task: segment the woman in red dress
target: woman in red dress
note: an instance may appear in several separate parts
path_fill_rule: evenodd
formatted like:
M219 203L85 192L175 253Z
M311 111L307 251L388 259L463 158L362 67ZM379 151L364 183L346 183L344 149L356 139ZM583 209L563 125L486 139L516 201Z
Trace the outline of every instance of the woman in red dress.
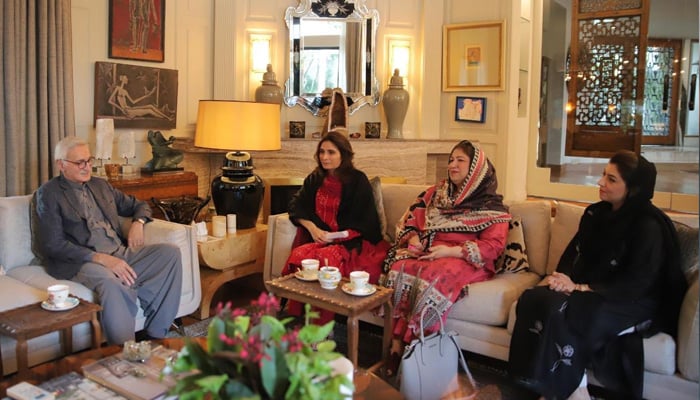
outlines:
M500 195L496 194L497 184L495 170L480 148L465 140L457 144L451 151L448 166L448 179L428 188L406 212L397 226L397 240L389 252L384 265L387 274L386 285L395 289L391 358L387 368L387 374L394 375L404 346L420 335L420 317L422 309L427 305L432 305L440 314L427 312L424 320L427 334L439 329L439 319L445 319L452 305L466 294L468 284L491 279L495 273L494 263L504 249L511 217Z
M299 269L303 259L318 259L321 265L331 265L339 268L343 276L348 277L351 271L362 270L369 272L371 283L377 283L382 269L382 263L390 246L383 238L371 185L366 175L354 167L353 162L354 153L348 139L342 134L331 131L319 141L314 157L317 162L317 168L305 178L302 188L297 192L290 204L289 213L290 219L298 228L292 247L292 251L282 272L283 275L293 273ZM292 314L301 315L301 304L290 301L288 311ZM348 231L348 237L340 239L331 239L327 237L330 232ZM321 311L321 319L314 322L321 323L329 322L333 317L333 312Z

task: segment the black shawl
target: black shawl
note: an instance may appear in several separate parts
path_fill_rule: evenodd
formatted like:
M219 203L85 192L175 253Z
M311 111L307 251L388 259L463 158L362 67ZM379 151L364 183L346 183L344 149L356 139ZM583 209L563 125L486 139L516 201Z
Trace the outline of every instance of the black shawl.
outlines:
M383 238L371 185L366 175L361 170L353 169L343 179L340 204L336 218L339 230L351 229L360 233L361 237L341 242L348 250L354 249L361 250L362 238L374 244L378 243ZM310 236L306 230L298 224L298 219L304 219L312 221L320 229L331 231L329 227L320 219L315 210L316 195L325 178L325 174L316 170L305 178L302 188L295 194L290 204L289 211L290 219L299 229L294 243L303 243L311 241ZM304 238L299 238L300 234Z

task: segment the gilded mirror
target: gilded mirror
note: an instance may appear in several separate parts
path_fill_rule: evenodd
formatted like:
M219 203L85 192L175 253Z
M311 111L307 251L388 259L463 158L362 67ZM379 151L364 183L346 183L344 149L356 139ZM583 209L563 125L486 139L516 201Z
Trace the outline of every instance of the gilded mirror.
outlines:
M367 104L374 106L378 104L380 97L378 81L375 74L376 64L376 35L379 19L377 10L367 8L364 0L299 0L299 6L286 9L285 19L289 32L289 77L285 86L285 104L291 107L298 104L317 116L323 116L327 109L322 92L326 89L341 88L348 97L348 110L350 114Z

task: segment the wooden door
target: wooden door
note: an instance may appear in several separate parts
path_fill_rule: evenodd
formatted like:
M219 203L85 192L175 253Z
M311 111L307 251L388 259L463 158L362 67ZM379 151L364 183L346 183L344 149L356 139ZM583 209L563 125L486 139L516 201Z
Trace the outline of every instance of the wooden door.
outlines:
M628 149L639 153L641 145L644 76L647 42L647 33L649 9L649 0L606 0L574 0L572 11L572 38L567 64L567 73L569 97L567 112L566 155L607 158L620 149Z
M677 122L679 98L680 68L682 41L678 39L649 39L646 55L646 68L644 90L643 131L642 144L669 145L676 145Z

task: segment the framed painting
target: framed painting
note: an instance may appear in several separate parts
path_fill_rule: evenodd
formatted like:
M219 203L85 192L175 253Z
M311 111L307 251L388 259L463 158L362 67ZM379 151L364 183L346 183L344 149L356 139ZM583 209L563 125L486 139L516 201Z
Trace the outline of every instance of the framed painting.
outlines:
M164 62L164 34L165 0L109 0L109 29L108 38L109 58L159 62Z
M505 33L505 23L501 21L446 25L443 28L443 91L487 91L504 90L505 77L504 73L505 47L504 43Z
M95 62L94 118L113 118L115 128L173 129L176 127L177 111L178 75L177 70L104 62Z
M456 96L455 119L457 121L485 123L486 111L486 98L482 97L476 97Z

